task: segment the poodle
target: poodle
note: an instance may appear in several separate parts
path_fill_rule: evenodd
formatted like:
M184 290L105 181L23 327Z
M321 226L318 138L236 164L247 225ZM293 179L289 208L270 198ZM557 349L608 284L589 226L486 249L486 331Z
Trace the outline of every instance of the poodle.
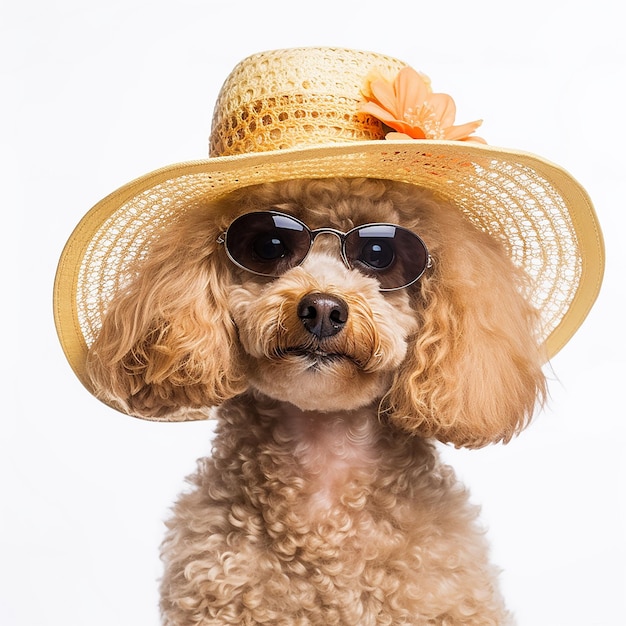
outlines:
M217 417L211 457L203 458L174 507L162 548L161 613L166 626L273 625L277 626L498 625L513 623L498 589L498 571L491 563L478 511L450 468L438 460L437 441L471 449L509 440L526 426L545 395L544 354L537 341L539 316L525 297L526 277L512 262L504 244L475 226L456 208L415 185L390 180L335 178L282 181L247 187L187 212L162 229L109 307L88 358L89 374L99 396L136 416L175 418L180 414Z

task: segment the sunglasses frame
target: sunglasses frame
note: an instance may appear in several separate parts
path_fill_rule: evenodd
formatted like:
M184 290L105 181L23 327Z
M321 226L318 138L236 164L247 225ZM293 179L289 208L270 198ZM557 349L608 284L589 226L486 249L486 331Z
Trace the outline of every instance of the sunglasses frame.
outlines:
M242 217L255 214L277 216L291 220L300 225L303 231L309 235L309 246L305 255L293 268L303 264L310 253L315 239L319 234L332 234L340 240L340 254L342 261L347 268L359 271L359 268L350 263L346 253L346 238L353 233L374 226L388 226L408 233L419 241L425 251L426 263L419 275L407 283L397 287L387 288L380 286L380 291L395 291L406 288L412 285L422 277L426 270L432 268L433 262L425 242L414 232L404 227L395 224L383 222L375 222L359 225L345 232L329 227L323 227L315 229L311 229L301 220L291 215L277 211L271 210L267 211L255 211L243 214L232 221L224 233L220 235L216 241L223 246L226 253L231 262L240 268L255 275L277 278L286 272L272 273L266 273L257 271L245 266L232 256L228 246L228 234L232 225ZM371 276L376 277L376 268L372 268Z

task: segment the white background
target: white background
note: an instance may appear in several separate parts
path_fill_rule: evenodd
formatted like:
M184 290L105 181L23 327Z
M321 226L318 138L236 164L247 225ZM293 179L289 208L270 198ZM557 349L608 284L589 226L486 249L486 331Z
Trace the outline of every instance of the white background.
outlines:
M374 2L326 1L74 0L3 3L0 18L0 138L2 186L0 346L2 353L0 440L0 625L5 626L151 626L157 624L158 547L168 509L198 457L210 451L211 423L166 425L143 422L115 413L91 397L73 376L56 340L50 299L56 264L66 239L83 214L102 197L136 176L172 162L205 157L213 103L223 80L239 60L259 50L306 45L338 45L379 51L401 58L431 76L435 90L453 94L458 106L457 122L485 119L479 134L492 144L535 152L571 171L589 190L604 229L608 252L604 290L582 329L552 362L550 405L527 431L511 444L472 452L445 451L483 509L496 560L504 570L503 589L522 626L608 626L624 623L626 590L625 421L624 313L620 310L626 271L624 124L625 47L619 4L613 0L503 2L474 0Z

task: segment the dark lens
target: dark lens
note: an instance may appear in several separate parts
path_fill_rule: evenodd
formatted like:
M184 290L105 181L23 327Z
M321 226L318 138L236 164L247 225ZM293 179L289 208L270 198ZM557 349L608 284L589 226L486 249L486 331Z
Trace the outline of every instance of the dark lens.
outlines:
M417 235L408 230L398 226L387 224L372 224L355 228L346 235L345 242L345 254L351 266L375 277L379 280L380 288L384 290L398 289L409 285L414 282L422 275L428 264L428 252L424 243Z
M376 270L388 269L392 264L395 258L394 248L388 241L382 240L372 239L365 241L359 254L358 261Z
M279 236L274 233L262 233L252 241L254 255L259 261L275 261L285 257L289 254L289 250Z
M277 276L302 262L310 247L310 234L306 226L290 216L272 212L258 212L246 214L236 219L227 230L225 243L229 256L236 264L255 273L270 276Z

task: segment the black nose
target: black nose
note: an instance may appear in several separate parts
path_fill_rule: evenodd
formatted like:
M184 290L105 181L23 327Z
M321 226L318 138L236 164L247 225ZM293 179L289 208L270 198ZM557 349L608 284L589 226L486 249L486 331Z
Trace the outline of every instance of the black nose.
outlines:
M340 332L346 323L348 318L348 305L344 300L336 296L324 293L310 293L303 297L299 303L297 313L307 331L314 335L320 339L332 336Z

